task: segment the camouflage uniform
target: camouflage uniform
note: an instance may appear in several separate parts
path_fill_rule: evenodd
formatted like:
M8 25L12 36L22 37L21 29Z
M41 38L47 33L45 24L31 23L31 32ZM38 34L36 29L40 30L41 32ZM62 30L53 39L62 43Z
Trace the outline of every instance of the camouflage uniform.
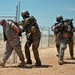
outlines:
M68 22L69 23L71 27L71 31L67 31L67 33L69 36L67 42L67 43L69 47L69 52L72 59L73 57L73 53L74 55L73 50L74 43L73 38L73 34L72 29L74 29L73 24L71 20L74 20L72 19L64 19L66 20L62 21L63 25L65 25L64 22ZM60 23L61 23L61 20L62 18L63 20L62 16L57 16L56 19L57 20L61 19L60 20L60 21L56 21L58 22L53 25L54 26L55 26ZM59 34L58 30L60 30L61 32L61 28L57 28L59 29L55 31L54 32L55 36L55 40L58 40L56 39L58 32ZM59 56L59 50L60 52L59 48L60 50L60 44L59 46L56 42L57 53L58 52L57 56ZM70 24L69 22L70 20ZM65 29L66 31L66 28Z
M62 29L60 28L59 27L57 31L57 29L53 30L53 26L54 27L60 23L55 23L51 28L53 32L54 30L55 41L58 43L55 43L55 44L57 51L58 54L56 55L59 56L60 46L59 42L57 42L58 40L57 35L58 37L59 30L58 32L59 28L61 32Z
M58 28L60 28L61 29L59 26L57 28L56 25L55 26L52 26L53 30L57 29L58 30L58 33L57 32L56 39L55 41L57 46L58 45L59 46L59 52L58 53L59 53L59 63L60 65L63 64L64 52L67 46L68 35L67 37L65 36L65 31L64 31L64 28L62 27L62 30L59 30ZM54 27L56 27L55 29ZM58 25L58 24L57 24Z
M68 34L66 33L66 29L64 27L64 22L62 16L58 16L57 18L56 16L56 19L58 23L56 23L56 24L52 26L52 31L54 31L54 33L56 37L55 36L56 45L59 57L59 64L62 65L63 64L64 52L67 46L67 42L69 38L68 39Z
M56 18L57 23L56 23L52 26L52 30L53 28L53 27L57 26L59 23L59 25L62 24L63 24L63 17L60 15L59 14ZM59 26L55 29L52 31L54 31L55 39L55 41L57 41L57 37L60 30L61 33L62 30L62 26ZM59 56L60 46L61 45L56 43L57 53L58 53L57 56Z
M24 56L22 52L21 47L20 36L19 38L18 33L15 32L12 28L10 22L6 21L6 25L4 26L3 27L4 41L6 41L6 47L5 51L3 55L3 62L6 63L6 62L10 56L13 50L15 50L15 51L19 57L19 58L21 62L21 64L25 65L23 64L25 64L24 60ZM0 64L1 66L3 65L1 64ZM4 64L3 68L5 66Z
M30 53L30 49L29 49L32 44L32 48L35 60L36 60L36 66L40 66L41 65L41 61L39 57L39 54L38 49L41 37L41 33L35 18L33 16L29 16L25 19L23 19L25 20L20 23L23 25L23 31L27 32L26 33L26 36L27 40L25 44L25 53L27 60L27 64L32 64Z
M67 31L68 36L69 34L69 38L67 42L67 43L69 47L69 50L71 58L73 58L74 53L73 50L74 46L73 35L73 31L74 27L72 21L74 19L66 19L65 22L64 26L65 25L66 27L66 23L68 27L69 25L68 29L69 27L70 31Z
M73 36L69 37L69 39L67 43L69 47L69 52L71 57L73 58L74 52L73 50L74 46Z

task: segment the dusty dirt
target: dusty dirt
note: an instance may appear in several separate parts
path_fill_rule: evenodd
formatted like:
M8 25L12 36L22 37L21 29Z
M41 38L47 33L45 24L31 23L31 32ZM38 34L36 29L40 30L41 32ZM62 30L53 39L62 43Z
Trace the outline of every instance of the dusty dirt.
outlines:
M63 65L59 65L58 62L58 57L55 55L57 54L55 46L52 46L52 47L44 49L39 49L39 53L42 64L42 66L40 67L35 67L35 62L32 50L31 53L33 64L27 67L28 68L24 67L26 68L20 68L16 66L20 63L18 62L14 64L10 63L6 63L6 67L4 68L0 67L0 75L75 75L75 59L71 59L70 57L68 48L66 49L64 59L64 64ZM74 52L75 54L75 51Z

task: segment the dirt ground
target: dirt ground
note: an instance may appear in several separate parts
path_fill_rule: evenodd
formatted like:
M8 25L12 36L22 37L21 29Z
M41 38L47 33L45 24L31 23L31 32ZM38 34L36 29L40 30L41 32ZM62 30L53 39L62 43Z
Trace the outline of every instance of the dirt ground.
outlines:
M0 67L0 75L75 75L75 59L71 59L70 57L68 48L66 49L64 57L64 64L63 65L59 65L58 62L58 57L55 55L57 54L55 46L51 46L50 48L39 49L39 53L42 64L42 66L40 67L35 67L35 62L32 50L31 51L31 56L33 63L33 64L27 67L23 68L20 68L16 66L19 64L19 60L18 62L14 64L10 63L6 63L6 67L4 68ZM74 52L75 54L75 51ZM74 56L75 58L75 55Z

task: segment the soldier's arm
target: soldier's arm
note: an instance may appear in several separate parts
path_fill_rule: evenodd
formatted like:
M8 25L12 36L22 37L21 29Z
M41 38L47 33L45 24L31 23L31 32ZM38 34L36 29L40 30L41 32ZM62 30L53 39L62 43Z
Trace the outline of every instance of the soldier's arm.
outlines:
M18 23L19 26L22 26L22 32L25 32L27 30L29 23L29 19L28 18L19 22Z
M63 26L62 25L62 23L58 23L55 27L56 28Z
M52 31L55 31L57 28L62 27L62 23L57 23L59 24L54 25L51 27Z

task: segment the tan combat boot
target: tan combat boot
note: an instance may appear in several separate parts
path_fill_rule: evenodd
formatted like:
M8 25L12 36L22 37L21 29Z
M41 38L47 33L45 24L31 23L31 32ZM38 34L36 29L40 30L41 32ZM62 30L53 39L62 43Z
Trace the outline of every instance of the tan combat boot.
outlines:
M2 61L1 63L0 61L0 66L2 67L6 67L5 66L6 61Z

